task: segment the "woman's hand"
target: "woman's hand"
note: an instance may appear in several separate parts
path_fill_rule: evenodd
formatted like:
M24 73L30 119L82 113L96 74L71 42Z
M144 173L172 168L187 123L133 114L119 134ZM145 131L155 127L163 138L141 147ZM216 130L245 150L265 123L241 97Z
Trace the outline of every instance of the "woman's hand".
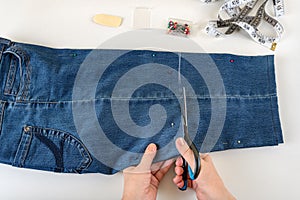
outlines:
M201 170L199 176L194 180L188 179L188 187L189 187L195 190L196 194L198 200L235 200L234 196L227 190L220 176L219 176L211 158L208 154L199 156L201 157ZM191 169L194 169L194 156L192 151L185 142L183 138L178 138L176 141L176 146L179 152L183 157L187 161L191 167ZM182 179L183 169L182 167L183 161L181 157L178 157L175 163L176 166L175 169L176 176L174 177L173 181L179 188L183 187L184 183Z
M122 200L155 200L157 195L158 187L160 182L163 178L165 174L169 171L170 167L172 166L173 160L166 161L152 164L153 160L156 156L157 148L155 144L151 143L147 147L140 163L140 164L135 167L131 167L127 168L123 171L124 177L124 188Z

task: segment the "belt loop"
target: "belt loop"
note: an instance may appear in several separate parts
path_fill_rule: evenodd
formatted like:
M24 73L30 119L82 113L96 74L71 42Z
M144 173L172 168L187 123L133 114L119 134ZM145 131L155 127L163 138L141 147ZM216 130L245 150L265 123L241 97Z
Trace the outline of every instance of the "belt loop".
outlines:
M29 60L29 58L28 54L24 51L18 46L14 45L16 44L12 44L2 53L7 54L5 53L10 53L14 55L18 58L21 63L19 64L27 64Z
M21 101L27 98L28 93L30 77L29 62L29 58L30 58L26 52L17 44L13 44L11 43L9 47L2 53L4 54L8 54L12 55L11 62L5 86L4 93L6 95L11 95L16 96L16 100Z

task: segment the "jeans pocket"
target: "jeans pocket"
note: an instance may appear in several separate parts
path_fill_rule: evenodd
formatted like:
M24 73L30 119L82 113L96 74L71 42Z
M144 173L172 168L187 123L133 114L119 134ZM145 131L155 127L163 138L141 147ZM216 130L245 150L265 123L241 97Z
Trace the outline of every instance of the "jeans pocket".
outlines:
M71 172L80 173L89 166L92 161L92 159L88 151L81 141L72 135L63 131L45 128L29 126L26 126L23 128L21 140L19 144L13 164L14 166L21 167L45 170L59 172Z

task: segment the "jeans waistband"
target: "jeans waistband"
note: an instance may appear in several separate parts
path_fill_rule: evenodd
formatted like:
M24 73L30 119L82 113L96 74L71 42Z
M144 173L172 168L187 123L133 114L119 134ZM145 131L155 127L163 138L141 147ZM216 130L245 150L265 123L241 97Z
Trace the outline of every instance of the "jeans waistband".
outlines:
M9 46L11 43L11 41L7 39L3 38L0 37L0 43L1 47L3 45Z

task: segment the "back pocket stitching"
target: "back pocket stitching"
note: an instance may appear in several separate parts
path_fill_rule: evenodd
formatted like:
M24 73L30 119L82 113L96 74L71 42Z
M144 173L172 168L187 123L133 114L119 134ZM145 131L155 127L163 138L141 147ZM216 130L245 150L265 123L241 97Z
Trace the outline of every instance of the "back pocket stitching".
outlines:
M45 136L46 137L50 137L48 136L52 135L55 137L59 138L70 145L74 146L80 153L82 157L82 159L80 163L75 170L80 172L81 170L85 169L89 166L92 161L92 159L87 149L81 141L74 136L66 132L60 130L47 128L35 127L31 127L33 134L40 134ZM75 169L69 169L65 168L66 170L70 170L72 171Z
M91 164L92 160L91 156L88 151L87 149L81 141L74 136L66 132L59 130L47 128L38 127L34 126L24 126L27 127L23 129L23 133L22 138L17 151L13 165L16 166L23 167L26 159L26 157L29 151L31 142L33 135L38 139L40 140L38 136L38 135L45 136L48 140L50 136L53 136L60 139L70 145L76 148L82 157L82 159L79 164L75 169L64 168L65 171L74 171L78 173L85 169ZM28 136L30 136L29 140L28 141ZM26 131L24 130L27 129ZM19 163L18 161L19 158Z

